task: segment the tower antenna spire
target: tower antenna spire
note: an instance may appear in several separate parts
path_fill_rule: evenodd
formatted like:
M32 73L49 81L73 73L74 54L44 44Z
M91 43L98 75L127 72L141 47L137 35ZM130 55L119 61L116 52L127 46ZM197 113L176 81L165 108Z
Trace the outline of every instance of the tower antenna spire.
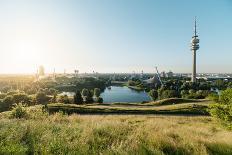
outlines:
M195 15L194 28L194 32L196 38L197 35L197 22L196 17Z

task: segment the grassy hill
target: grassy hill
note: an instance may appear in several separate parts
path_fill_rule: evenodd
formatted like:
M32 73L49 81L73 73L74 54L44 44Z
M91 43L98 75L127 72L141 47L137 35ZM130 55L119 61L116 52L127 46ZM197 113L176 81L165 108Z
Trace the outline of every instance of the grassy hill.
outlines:
M11 111L0 113L0 154L124 154L155 154L159 155L170 154L196 155L227 154L232 154L232 132L224 128L215 120L209 116L202 116L206 114L200 111L207 106L212 102L205 100L194 102L164 105L155 103L138 104L134 103L127 104L117 103L111 105L103 104L80 105L66 104L52 104L47 106L51 113L44 112L39 105L26 108L27 113L26 117L19 119L10 118ZM179 115L145 115L143 114L181 114ZM68 116L62 112L54 112L59 111L70 112ZM76 113L85 113L85 115L80 115ZM184 114L195 114L194 116ZM102 114L100 115L91 115L93 114Z
M211 101L205 100L196 100L178 99L170 98L172 99L167 99L155 102L147 103L143 104L139 103L123 103L101 104L90 104L84 105L66 104L62 104L58 103L54 104L49 104L48 107L48 111L51 113L62 111L69 114L73 113L90 114L181 114L202 115L208 115L207 108Z
M8 116L10 112L0 113L0 154L156 154L160 155L167 154L181 154L190 155L194 154L198 155L215 154L232 154L232 132L228 131L223 128L214 120L208 116L177 116L155 115L132 115L128 116L124 115L65 115L61 113L57 113L50 115L43 113L40 106L37 106L28 108L29 117L22 119L10 119Z

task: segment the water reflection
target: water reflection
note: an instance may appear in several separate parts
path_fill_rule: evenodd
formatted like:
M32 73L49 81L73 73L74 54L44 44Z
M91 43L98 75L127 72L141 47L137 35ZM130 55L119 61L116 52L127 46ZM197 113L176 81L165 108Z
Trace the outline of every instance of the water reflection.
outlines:
M105 89L105 90L101 95L104 101L104 103L121 102L136 102L151 101L151 99L146 92L142 91L138 91L131 89L127 87L116 86L112 86L109 88Z

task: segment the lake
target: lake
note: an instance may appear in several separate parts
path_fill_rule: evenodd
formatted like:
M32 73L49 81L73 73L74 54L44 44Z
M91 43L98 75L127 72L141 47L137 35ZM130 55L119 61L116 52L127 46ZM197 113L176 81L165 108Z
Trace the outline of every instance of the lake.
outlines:
M107 87L103 93L101 93L101 97L103 98L103 102L105 103L120 102L136 102L151 101L151 99L145 91L136 91L125 86L124 87L120 86L111 86L109 90Z
M137 91L129 88L125 86L111 86L110 89L108 88L105 89L104 92L101 93L101 97L103 98L103 102L105 103L122 102L132 102L137 103L145 101L151 101L151 99L148 94L144 91ZM73 96L76 94L73 92L63 92L59 95L64 95Z

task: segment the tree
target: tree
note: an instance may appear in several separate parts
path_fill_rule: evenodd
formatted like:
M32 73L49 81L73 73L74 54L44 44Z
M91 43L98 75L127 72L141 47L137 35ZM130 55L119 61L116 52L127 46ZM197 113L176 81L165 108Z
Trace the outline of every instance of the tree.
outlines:
M219 99L218 103L210 105L210 114L215 117L222 121L222 123L228 127L228 128L232 129L232 89L227 89L223 91L222 91L219 97Z
M13 96L10 95L5 97L0 105L0 111L6 111L11 109L14 103Z
M103 103L103 98L100 97L100 94L101 92L99 88L95 88L94 91L94 95L96 98L96 102L99 103Z
M59 102L62 103L69 104L70 103L69 99L67 95L61 95L59 98Z
M151 98L155 101L158 97L158 92L156 90L152 89L153 90L150 90L149 94Z
M83 92L81 93L83 97L89 96L88 95L89 92L88 89L85 88L81 91Z
M175 90L165 90L160 93L162 94L159 94L160 99L171 98L179 97L179 95L177 91Z
M190 93L186 90L182 90L181 93L181 97L184 98Z
M82 91L82 96L84 100L85 103L92 103L93 101L92 94L88 89L84 88Z
M49 98L45 93L41 92L38 92L35 97L36 103L39 104L47 104L48 100L49 102Z
M94 91L94 96L98 98L99 97L101 92L99 88L95 88Z
M83 103L83 99L81 94L79 90L77 90L74 96L74 104L82 104Z
M102 97L98 97L96 101L98 103L103 103L103 98Z
M196 91L194 89L190 89L189 92L189 94L194 94Z

